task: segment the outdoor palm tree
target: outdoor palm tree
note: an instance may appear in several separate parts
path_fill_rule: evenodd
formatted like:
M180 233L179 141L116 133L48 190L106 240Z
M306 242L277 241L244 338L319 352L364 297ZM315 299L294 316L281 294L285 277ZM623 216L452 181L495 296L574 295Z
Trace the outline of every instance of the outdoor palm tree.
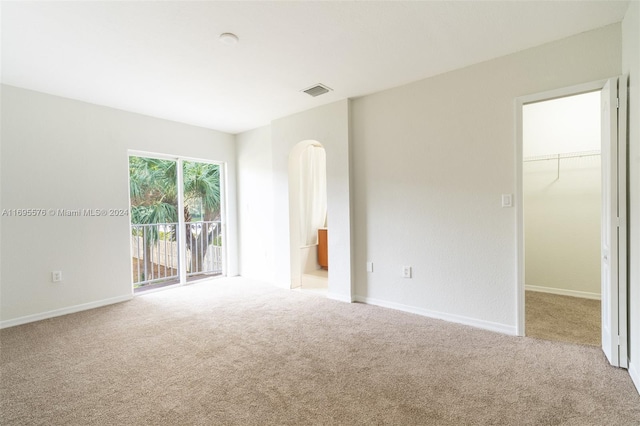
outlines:
M176 198L176 189L175 178L171 179L171 175L175 176L175 163L170 161L132 156L129 160L131 211L131 221L133 225L144 225L162 223L177 223ZM157 270L153 270L154 266L151 254L153 245L159 240L158 227L150 226L132 230L132 233L141 233L135 237L141 237L143 242L143 257L145 264L144 271L153 275L159 276L159 264ZM141 281L148 280L150 276L142 276L137 279ZM174 172L170 171L173 166Z
M183 167L184 175L185 223L192 222L191 211L197 210L192 207L201 207L201 220L205 222L216 221L220 219L220 185L219 166L211 164L192 162L184 162ZM200 247L200 250L190 249L191 260L190 264L193 271L203 271L204 260L209 246L220 242L215 241L215 237L220 234L220 230L216 230L210 225L203 223L200 229L191 225L186 225L187 248Z
M131 212L132 224L178 223L177 199L178 195L177 180L177 163L173 161L131 156L129 162L130 178ZM185 234L188 248L199 247L190 251L192 272L203 271L204 260L209 244L220 242L215 240L212 226L192 226L192 214L196 214L201 221L212 221L220 218L220 184L219 167L213 164L193 162L183 162L184 188L184 218L186 225ZM150 254L152 245L159 240L158 227L150 227L144 236L144 259L148 272L153 267ZM175 229L164 237L176 241Z

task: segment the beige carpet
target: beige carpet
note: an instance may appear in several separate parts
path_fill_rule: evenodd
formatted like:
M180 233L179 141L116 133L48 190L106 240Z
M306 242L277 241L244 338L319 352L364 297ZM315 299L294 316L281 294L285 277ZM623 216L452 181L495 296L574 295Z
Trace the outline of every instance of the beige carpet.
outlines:
M601 308L600 301L531 291L526 292L525 320L526 336L531 337L597 346L601 347Z
M130 302L0 331L1 355L0 409L2 425L483 425L640 425L640 399L626 371L609 366L599 348L503 335L377 307L336 302L307 293L279 290L235 277L141 296Z

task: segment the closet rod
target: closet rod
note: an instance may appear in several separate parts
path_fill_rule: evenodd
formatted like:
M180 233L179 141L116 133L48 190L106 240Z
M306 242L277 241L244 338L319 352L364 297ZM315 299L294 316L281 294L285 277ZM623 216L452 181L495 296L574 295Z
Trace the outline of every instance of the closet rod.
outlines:
M587 157L600 155L600 151L582 151L584 152L579 152L547 155L530 157L524 158L522 162L545 161L553 160L557 161L557 175L556 180L559 180L560 176L560 160L565 159Z
M599 151L585 151L581 152L577 152L558 154L554 154L537 156L527 157L523 159L523 162L542 161L555 160L564 159L585 157L594 156L598 156L602 153Z

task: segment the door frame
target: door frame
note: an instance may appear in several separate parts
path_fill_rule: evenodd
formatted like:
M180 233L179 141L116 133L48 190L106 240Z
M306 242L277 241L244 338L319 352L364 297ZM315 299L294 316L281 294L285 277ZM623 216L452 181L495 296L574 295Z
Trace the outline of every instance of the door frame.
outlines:
M525 285L524 242L523 167L523 106L527 104L555 99L602 90L609 80L623 81L624 78L614 77L586 83L528 95L516 98L515 102L516 134L515 160L516 182L515 204L516 210L516 331L518 336L525 336ZM627 158L626 141L620 143L618 155L619 165L618 176L613 177L617 180L620 175L625 181L619 183L619 188L624 188L624 196L620 197L619 227L620 239L620 257L623 262L619 272L619 282L617 295L619 308L618 318L620 341L620 355L619 366L626 367L627 363L627 316L626 303L628 287L626 266L627 262L627 237L626 190L627 186L626 167ZM626 102L626 92L621 89L620 103ZM620 126L627 125L618 121L618 134L620 138Z
M219 167L220 203L220 217L222 236L222 272L221 277L226 277L228 273L228 255L227 222L228 215L227 210L227 170L225 162L184 156L135 150L127 150L127 161L131 156L142 157L164 160L175 161L177 169L176 174L176 184L178 188L183 188L184 184L183 165L185 161L217 165ZM178 232L178 259L179 283L156 289L151 289L144 292L145 294L174 287L188 285L202 281L210 278L187 281L186 262L186 236L184 232ZM184 194L181 189L178 193L177 206L178 212L184 211ZM184 215L178 213L178 228L182 230L185 228ZM128 196L129 208L131 208L131 198L129 190L127 192ZM128 226L131 227L131 219L129 216Z

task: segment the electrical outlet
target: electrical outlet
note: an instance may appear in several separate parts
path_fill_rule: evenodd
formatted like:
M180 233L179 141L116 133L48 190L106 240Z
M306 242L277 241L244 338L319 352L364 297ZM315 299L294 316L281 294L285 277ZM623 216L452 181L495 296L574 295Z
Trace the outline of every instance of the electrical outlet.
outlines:
M53 271L51 275L52 275L52 282L61 282L62 280L62 271Z
M403 266L402 269L402 277L405 278L411 278L412 276L412 267L410 266Z

